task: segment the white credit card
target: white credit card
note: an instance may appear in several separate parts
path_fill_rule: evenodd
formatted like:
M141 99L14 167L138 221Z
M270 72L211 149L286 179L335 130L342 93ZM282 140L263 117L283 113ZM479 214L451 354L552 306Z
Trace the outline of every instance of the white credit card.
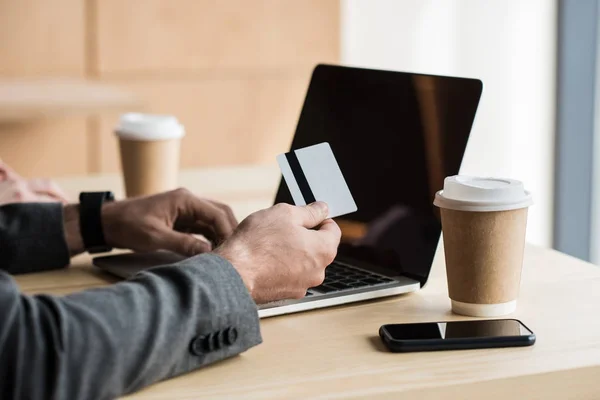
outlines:
M309 204L315 201L322 201L327 203L329 208L329 218L333 218L357 211L357 206L342 173L329 144L325 142L319 144L299 149L286 153L277 156L277 161L295 204L299 206Z

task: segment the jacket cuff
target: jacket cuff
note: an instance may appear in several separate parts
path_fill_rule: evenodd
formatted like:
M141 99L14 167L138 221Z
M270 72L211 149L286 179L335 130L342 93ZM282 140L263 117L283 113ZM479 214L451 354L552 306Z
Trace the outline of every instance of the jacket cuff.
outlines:
M262 343L262 339L257 306L246 287L240 275L229 261L213 253L209 253L193 257L177 264L178 268L193 269L197 279L211 290L202 290L202 293L211 293L211 297L199 302L207 308L203 312L199 313L195 331L190 339L189 356L185 370L213 363L236 355L246 351Z
M0 265L3 269L12 274L20 274L61 268L69 265L70 257L65 238L63 220L63 206L59 203L15 203L0 207L0 237L2 244L0 248Z

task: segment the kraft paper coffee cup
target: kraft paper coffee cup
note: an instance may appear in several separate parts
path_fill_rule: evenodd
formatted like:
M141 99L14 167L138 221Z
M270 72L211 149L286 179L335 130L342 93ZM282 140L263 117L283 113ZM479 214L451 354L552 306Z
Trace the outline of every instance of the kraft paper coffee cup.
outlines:
M145 196L174 189L178 186L178 177L180 157L180 142L185 133L184 128L175 117L166 115L157 115L133 113L128 113L121 117L115 132L119 140L120 154L126 193L127 197Z
M445 179L444 188L436 194L434 204L440 208L443 234L449 296L451 300L453 313L478 317L491 317L509 314L515 311L519 293L525 241L528 208L532 203L532 198L520 181L507 179L453 176Z

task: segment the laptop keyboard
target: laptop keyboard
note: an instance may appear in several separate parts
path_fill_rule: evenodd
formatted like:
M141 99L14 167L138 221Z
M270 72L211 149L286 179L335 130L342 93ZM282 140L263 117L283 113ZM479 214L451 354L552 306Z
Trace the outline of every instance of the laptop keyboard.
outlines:
M356 268L344 265L334 262L326 268L324 282L319 286L309 289L306 295L309 296L316 294L324 294L346 290L368 287L395 282L395 280L379 274Z

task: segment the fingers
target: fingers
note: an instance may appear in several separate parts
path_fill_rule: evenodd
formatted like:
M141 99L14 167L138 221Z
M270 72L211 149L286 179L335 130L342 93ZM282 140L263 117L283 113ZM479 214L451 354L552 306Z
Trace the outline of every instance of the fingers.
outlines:
M55 202L58 201L54 198L45 194L32 191L24 180L11 180L0 181L0 204L31 202Z
M195 198L192 202L195 217L196 225L199 223L204 223L214 231L217 241L221 241L231 236L235 228L230 219L225 211L206 200Z
M319 227L317 233L322 237L329 241L337 247L340 241L341 237L341 230L336 222L332 219L325 219Z
M46 179L38 179L26 180L19 175L9 166L0 160L0 182L5 183L13 188L14 193L10 196L12 201L45 202L51 202L56 201L68 204L68 197L60 188L57 184L50 180ZM2 197L6 200L8 194L4 193Z
M50 197L65 204L69 202L68 197L56 183L50 180L46 179L34 179L27 182L33 192Z
M155 239L162 249L171 251L187 257L191 257L195 255L211 251L211 245L205 241L192 235L179 232L168 229L166 229L160 233Z
M188 191L185 190L181 191L185 199L180 217L182 221L189 221L190 227L200 223L204 223L211 227L219 241L226 239L232 234L236 226L232 221L231 216L222 207L218 207L210 201L196 197Z
M295 207L295 212L298 223L304 227L309 229L314 228L320 225L327 218L328 212L328 207L326 203L322 202L315 202L308 205L299 207Z
M4 181L0 181L0 204L7 204L17 202L22 202L24 197L29 195L25 185L19 182L11 180L6 180Z
M194 222L181 223L177 223L174 227L175 230L181 232L195 234L203 235L206 239L218 245L220 239L216 235L214 231L213 227L208 224L201 221L192 221Z
M18 180L22 179L13 169L1 160L0 161L0 181L7 180Z
M224 211L231 225L235 229L239 223L232 210L228 205L221 203L216 201L208 200L209 201L214 205Z
M331 219L326 219L319 227L317 231L312 232L313 236L316 236L320 252L325 259L325 263L328 264L332 262L337 254L338 247L341 239L341 231L336 222Z

